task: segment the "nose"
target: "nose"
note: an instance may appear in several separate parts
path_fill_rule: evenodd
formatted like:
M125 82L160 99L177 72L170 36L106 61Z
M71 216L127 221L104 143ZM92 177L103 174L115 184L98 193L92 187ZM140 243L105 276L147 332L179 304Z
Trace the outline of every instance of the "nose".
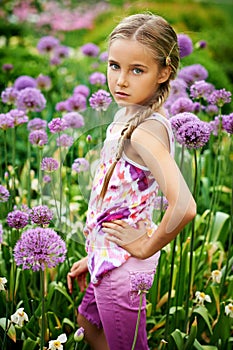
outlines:
M121 72L118 77L117 81L117 85L120 87L124 87L128 86L128 82L126 74L123 72Z

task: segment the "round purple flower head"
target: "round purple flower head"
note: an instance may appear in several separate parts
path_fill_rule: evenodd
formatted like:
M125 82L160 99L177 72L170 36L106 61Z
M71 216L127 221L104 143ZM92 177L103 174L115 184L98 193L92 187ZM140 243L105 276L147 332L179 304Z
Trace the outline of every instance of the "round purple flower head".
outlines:
M84 126L84 119L82 115L77 112L73 111L75 112L71 112L67 113L63 116L63 120L67 128L82 128L80 127Z
M83 94L79 93L76 93L67 100L67 110L70 111L84 111L86 108L86 98Z
M13 87L8 87L10 88L6 88L4 91L3 90L1 94L2 102L10 105L15 104L16 101L19 93L20 92Z
M31 269L34 271L44 270L46 267L51 268L56 266L65 260L65 256L67 251L65 243L55 231L49 228L44 228L38 227L36 228L28 229L22 233L21 237L16 244L14 248L14 258L17 266L22 265L22 269Z
M42 54L45 54L51 52L55 47L59 46L60 42L59 40L52 36L43 36L39 41L37 47L38 51Z
M210 95L214 90L214 85L203 80L199 80L201 81L196 81L190 88L190 96L193 98L197 99L204 98L208 98Z
M72 170L73 170L78 173L85 171L87 171L89 168L89 162L84 158L79 158L75 159L73 164L72 165Z
M233 113L232 113L228 115L222 115L222 126L225 131L231 134L233 134Z
M47 126L47 121L44 120L40 118L35 118L31 120L28 123L27 127L29 131L41 130L45 130Z
M198 64L194 64L189 66L184 67L180 70L178 74L178 78L182 79L189 85L193 84L196 81L202 80L206 80L208 76L208 71L202 65Z
M24 75L17 78L14 83L14 88L17 90L22 90L26 88L36 88L36 80L30 76Z
M48 123L48 127L51 133L57 133L62 131L66 129L67 128L65 124L63 119L59 118L55 118L53 119Z
M0 128L4 130L7 130L9 128L13 128L14 126L14 118L8 113L5 114L1 113L0 114Z
M53 158L50 157L46 157L42 159L41 166L41 170L43 170L49 173L53 172L57 170L59 166L59 163Z
M100 50L98 46L92 43L88 43L84 45L81 48L82 53L86 56L93 57L97 57L99 53Z
M41 147L48 143L48 138L47 133L43 130L33 130L29 135L29 142L33 145L37 145Z
M37 78L36 80L37 88L38 88L42 90L48 90L50 89L52 84L51 79L49 76L44 75L40 74Z
M9 192L6 187L5 187L2 185L0 185L0 203L3 202L7 202L10 196Z
M29 215L27 212L16 209L16 210L13 211L8 213L7 220L8 225L13 228L18 229L24 228L28 223L29 221Z
M178 41L178 45L179 49L180 57L181 58L185 57L189 55L193 52L193 45L192 41L188 35L182 34L178 34L177 37Z
M14 68L14 66L13 65L9 63L6 63L2 65L2 68L3 72L7 72L5 73L11 72Z
M89 97L88 96L90 92L90 90L88 86L84 85L79 85L75 87L74 90L74 94L81 94L85 97Z
M184 123L186 123L191 121L199 120L197 116L195 114L187 112L182 112L184 113L180 113L176 115L175 115L169 119L172 127L175 133Z
M104 74L100 72L95 72L90 75L89 80L92 85L104 85L106 82L106 78L105 74Z
M137 293L145 292L149 289L151 288L153 281L153 274L151 274L140 272L135 272L131 277L131 286L130 288L132 292L139 292Z
M39 112L44 109L46 104L46 100L43 94L38 89L34 88L26 88L22 90L21 90L18 96L16 103L18 109L33 111Z
M70 147L72 146L74 141L73 137L66 134L63 134L59 136L56 140L57 146L60 147Z
M53 212L45 205L40 205L33 208L32 209L29 216L31 220L34 224L37 224L42 226L47 225L49 224L53 217Z
M176 138L179 143L185 146L190 149L195 148L193 149L197 149L205 145L208 141L210 136L211 130L209 124L198 119L199 120L194 120L184 123L176 132Z
M60 45L56 47L54 51L54 52L55 57L59 57L57 58L61 59L65 58L69 56L69 48L66 46Z
M89 101L92 108L98 111L106 111L112 101L112 98L110 97L110 93L107 92L107 91L100 89L90 97Z
M25 111L16 109L13 109L9 111L10 116L12 116L14 120L14 126L17 126L28 122L28 116L25 115Z
M173 104L171 105L170 110L171 115L173 115L184 112L193 112L194 108L194 106L193 102L190 98L186 97L179 97L179 98L175 100Z
M217 107L222 107L224 104L232 102L231 101L231 93L230 91L226 91L224 87L223 89L213 91L211 95L209 96L208 101L211 104L219 106Z

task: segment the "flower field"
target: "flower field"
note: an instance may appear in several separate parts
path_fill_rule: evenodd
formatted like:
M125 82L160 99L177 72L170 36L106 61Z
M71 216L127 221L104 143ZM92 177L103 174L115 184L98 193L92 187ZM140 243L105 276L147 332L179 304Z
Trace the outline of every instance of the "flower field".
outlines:
M170 95L165 105L176 139L176 160L197 202L197 216L169 245L162 249L158 267L152 287L147 295L147 331L150 350L231 350L233 345L233 229L232 170L233 152L232 53L230 45L231 29L225 38L220 38L214 28L216 22L227 31L231 8L208 6L208 24L203 21L207 5L188 1L149 1L143 5L135 1L79 1L68 1L65 6L62 1L4 1L0 13L0 107L0 320L0 350L90 349L83 339L83 330L77 327L77 309L83 296L75 283L72 295L68 291L66 277L73 263L86 255L83 231L92 182L106 130L117 108L108 90L106 78L107 37L121 16L148 10L166 17L177 30L181 61L176 79L172 82ZM159 223L166 208L166 198L161 197L155 205L154 220ZM193 10L197 16L193 20Z

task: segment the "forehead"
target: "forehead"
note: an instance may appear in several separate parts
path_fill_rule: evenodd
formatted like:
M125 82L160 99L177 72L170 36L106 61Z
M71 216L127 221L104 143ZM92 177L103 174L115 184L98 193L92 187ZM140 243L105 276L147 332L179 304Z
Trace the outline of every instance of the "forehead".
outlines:
M109 60L123 61L136 62L142 62L148 64L154 64L155 62L151 52L146 46L135 40L125 39L116 39L110 44L109 51Z

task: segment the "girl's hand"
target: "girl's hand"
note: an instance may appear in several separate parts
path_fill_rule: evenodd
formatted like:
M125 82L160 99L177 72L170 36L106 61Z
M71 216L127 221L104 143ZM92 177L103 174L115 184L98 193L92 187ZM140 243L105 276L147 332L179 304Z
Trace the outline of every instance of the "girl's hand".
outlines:
M69 293L72 293L73 289L73 283L74 279L76 279L81 292L83 292L87 286L86 277L88 272L87 261L87 257L84 257L84 258L78 261L73 264L70 271L67 275L67 281Z
M138 222L138 228L133 227L123 220L116 220L108 222L103 222L102 225L102 231L106 233L106 239L115 243L120 246L125 248L127 251L127 245L130 244L135 241L146 233L146 229L145 222L142 220Z

